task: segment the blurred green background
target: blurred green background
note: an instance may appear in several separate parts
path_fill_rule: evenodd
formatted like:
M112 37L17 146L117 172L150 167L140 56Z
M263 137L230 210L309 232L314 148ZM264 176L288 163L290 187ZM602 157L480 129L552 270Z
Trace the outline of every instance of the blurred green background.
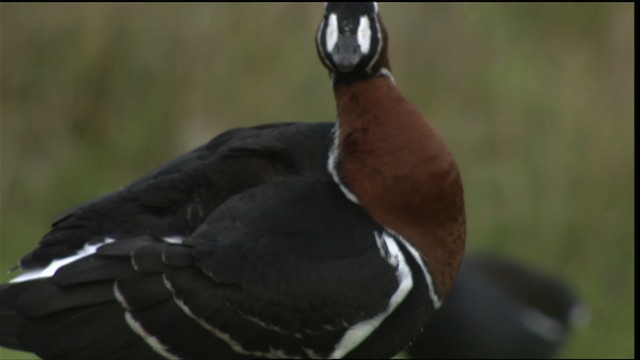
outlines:
M591 322L586 328L575 332L560 357L634 357L634 3L540 4L391 4L380 5L390 36L390 57L395 80L408 98L431 120L448 142L462 170L466 193L469 250L501 254L569 280L591 309ZM324 6L320 4L261 4L69 4L65 5L1 4L0 52L1 183L0 278L4 283L14 275L7 273L24 253L33 248L56 215L75 204L121 187L161 163L200 144L227 128L282 121L334 121L335 109L329 78L316 56L313 38ZM0 358L34 357L1 348Z

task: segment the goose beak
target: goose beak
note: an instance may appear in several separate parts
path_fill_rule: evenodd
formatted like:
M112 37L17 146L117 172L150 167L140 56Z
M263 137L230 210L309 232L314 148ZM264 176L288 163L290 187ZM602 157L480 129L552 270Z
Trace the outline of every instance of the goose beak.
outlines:
M360 61L363 55L361 51L360 46L355 35L340 35L334 48L332 49L331 54L333 61L336 66L341 72L346 73L350 72Z

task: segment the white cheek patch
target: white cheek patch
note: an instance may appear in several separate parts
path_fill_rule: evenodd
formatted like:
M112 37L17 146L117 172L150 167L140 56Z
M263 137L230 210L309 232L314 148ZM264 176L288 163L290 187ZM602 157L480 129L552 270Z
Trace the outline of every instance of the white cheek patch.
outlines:
M362 16L360 19L357 35L357 40L362 54L365 55L369 53L371 42L371 33L372 35L371 29L370 22L367 16Z
M337 14L333 13L329 15L325 38L326 44L326 48L328 52L332 52L332 51L335 46L337 42L339 33L338 28Z

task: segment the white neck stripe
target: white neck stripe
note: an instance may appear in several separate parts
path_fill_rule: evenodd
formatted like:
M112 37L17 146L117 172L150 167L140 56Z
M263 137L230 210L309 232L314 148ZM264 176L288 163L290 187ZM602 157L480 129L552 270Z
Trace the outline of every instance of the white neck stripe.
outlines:
M341 190L348 199L356 204L360 204L355 194L352 193L342 182L339 176L337 166L339 154L339 123L336 123L332 132L333 134L334 140L328 156L327 168L333 179L339 186Z

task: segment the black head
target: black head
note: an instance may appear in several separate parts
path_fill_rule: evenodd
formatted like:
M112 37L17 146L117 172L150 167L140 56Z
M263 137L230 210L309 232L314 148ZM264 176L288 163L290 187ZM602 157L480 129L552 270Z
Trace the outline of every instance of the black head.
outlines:
M327 2L325 12L317 33L316 43L319 55L324 64L334 76L334 78L347 78L356 79L377 74L384 69L389 70L387 55L387 39L385 30L378 12L378 5L374 2Z

